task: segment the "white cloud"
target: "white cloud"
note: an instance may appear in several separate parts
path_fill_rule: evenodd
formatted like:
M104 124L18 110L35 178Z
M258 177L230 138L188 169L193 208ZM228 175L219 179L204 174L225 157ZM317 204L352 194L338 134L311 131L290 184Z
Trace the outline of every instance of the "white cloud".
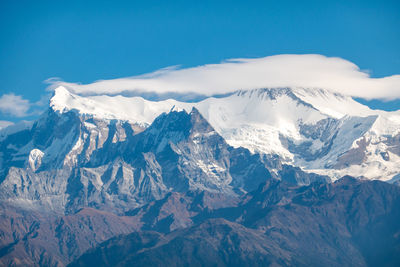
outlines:
M0 129L1 129L14 124L13 122L8 121L0 120Z
M31 102L28 100L23 98L22 96L11 93L8 94L3 94L0 98L0 114L2 113L10 116L19 117L25 117L33 115L39 115L42 111L44 106L48 103L49 95L43 95L38 102Z
M103 80L85 85L54 80L48 80L52 84L50 88L63 85L73 92L81 95L92 94L118 94L126 92L187 93L194 93L208 95L227 93L239 89L248 89L268 87L293 87L322 88L352 96L365 98L388 99L400 98L400 75L396 75L379 78L371 78L367 72L361 71L357 65L341 58L310 54L308 55L281 55L252 59L231 59L218 64L212 64L183 69L172 67L164 69L151 73L139 76L109 80Z
M0 98L0 112L14 116L19 117L24 117L28 115L27 113L31 106L31 103L27 100L22 98L22 96L16 95L12 93L8 94L3 94Z

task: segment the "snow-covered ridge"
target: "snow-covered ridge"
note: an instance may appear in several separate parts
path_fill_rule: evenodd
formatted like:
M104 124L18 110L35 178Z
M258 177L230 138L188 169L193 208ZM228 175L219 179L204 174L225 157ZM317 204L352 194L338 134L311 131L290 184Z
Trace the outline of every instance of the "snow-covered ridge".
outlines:
M63 113L68 111L75 110L82 114L92 115L97 118L125 120L140 123L150 124L157 116L164 112L168 112L173 106L178 106L186 105L189 109L190 104L180 103L174 100L168 100L156 102L148 101L141 97L108 96L107 95L95 96L85 96L85 97L70 93L65 87L58 87L55 91L53 96L50 100L50 107L54 110Z
M341 119L347 116L357 116L362 117L378 115L379 119L373 128L383 134L397 134L397 130L400 123L400 111L390 112L378 110L373 110L357 102L350 97L322 89L292 88L280 88L245 90L241 90L225 97L211 97L195 103L190 103L169 99L161 101L151 101L139 96L132 97L100 95L92 96L81 96L71 93L66 88L59 86L50 101L52 109L61 113L74 110L82 114L92 115L97 118L125 120L137 123L150 124L161 113L170 111L172 107L182 109L188 112L195 106L209 121L215 119L212 113L217 112L223 123L229 120L228 118L223 119L224 115L233 116L235 121L255 122L259 123L276 124L277 117L293 120L303 119L303 123L310 123L325 117L331 117L337 119ZM312 118L304 114L298 114L298 109L314 109L319 112L318 118ZM298 108L287 107L293 104ZM266 117L264 112L270 113ZM282 104L286 107L279 108Z
M189 111L195 106L215 129L233 147L245 147L254 152L278 155L285 161L307 169L322 173L329 171L333 177L349 174L356 176L367 176L371 178L388 179L400 172L400 165L397 161L398 155L393 139L400 133L400 113L372 110L347 96L321 89L295 88L274 88L247 90L240 90L224 97L210 97L195 103L182 102L172 99L160 101L151 101L138 96L132 97L99 95L93 96L81 96L71 93L63 87L57 87L50 103L52 110L62 113L72 110L101 119L116 119L149 126L157 116L172 109ZM382 156L387 154L390 160ZM347 158L351 162L346 163ZM347 156L349 152L352 156Z
M146 113L152 110L144 110L145 105L150 103L159 107L166 106L170 107L178 105L196 106L203 102L208 102L216 97L210 97L196 103L188 103L171 99L159 101L151 101L139 96L127 97L119 95L115 96L102 95L86 96L82 96L72 93L62 85L55 89L54 94L49 103L53 109L61 112L73 109L77 110L81 113L95 115L99 117L103 117L119 119L127 119L131 115L137 115L139 111ZM256 98L264 100L276 100L276 98L285 95L292 97L294 96L305 103L309 104L320 111L332 117L340 118L347 115L352 116L386 115L386 117L400 117L399 111L393 112L389 112L378 110L371 110L368 107L357 102L350 97L338 93L334 93L324 89L315 88L311 89L307 88L295 87L297 88L273 88L246 90L239 90L233 93L232 95L250 98ZM232 94L227 94L228 98ZM221 99L227 97L217 97ZM155 108L153 111L158 112Z

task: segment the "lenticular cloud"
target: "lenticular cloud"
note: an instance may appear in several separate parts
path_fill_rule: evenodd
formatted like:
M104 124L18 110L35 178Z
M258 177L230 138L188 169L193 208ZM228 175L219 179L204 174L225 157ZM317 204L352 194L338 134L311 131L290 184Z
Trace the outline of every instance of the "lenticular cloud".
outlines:
M170 67L143 75L109 80L102 80L89 84L82 84L70 83L53 79L48 81L51 83L50 89L62 85L77 94L84 95L109 94L118 94L129 92L157 93L161 94L174 93L191 93L203 95L211 95L228 93L240 89L249 89L273 87L293 87L322 88L350 96L372 99L393 99L400 98L400 75L396 75L379 78L372 78L368 73L361 70L358 66L351 62L341 58L313 54L301 55L292 55L288 54L249 59L244 58L227 60L218 64L211 64L189 68Z

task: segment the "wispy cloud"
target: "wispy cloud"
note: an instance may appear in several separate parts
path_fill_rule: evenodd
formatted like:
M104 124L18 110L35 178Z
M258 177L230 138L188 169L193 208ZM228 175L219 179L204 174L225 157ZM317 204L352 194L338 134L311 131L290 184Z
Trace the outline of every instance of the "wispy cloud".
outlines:
M17 117L24 117L28 115L27 113L31 106L31 104L29 100L25 99L21 96L12 93L8 94L5 94L0 97L0 111L5 114Z
M281 55L252 59L231 59L218 64L211 64L191 68L181 69L174 67L167 68L143 75L132 77L109 80L102 80L89 84L82 84L70 83L57 80L49 80L51 89L61 85L78 94L84 95L91 94L118 94L126 92L184 93L193 93L206 95L221 94L240 89L248 89L268 87L293 87L322 88L356 97L383 99L393 99L400 98L400 75L396 75L379 78L372 78L368 72L360 70L358 66L351 62L341 58L312 54L306 55Z
M0 113L10 116L20 118L38 114L41 111L43 106L47 103L48 96L44 96L38 101L33 103L19 95L15 95L14 93L9 93L7 94L3 94L0 98Z

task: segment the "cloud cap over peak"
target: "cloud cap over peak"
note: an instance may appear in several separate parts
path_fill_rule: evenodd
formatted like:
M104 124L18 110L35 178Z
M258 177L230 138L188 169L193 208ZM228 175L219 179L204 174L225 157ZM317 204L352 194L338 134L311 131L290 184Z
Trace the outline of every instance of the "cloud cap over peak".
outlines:
M189 68L170 67L143 75L110 80L102 80L89 84L81 84L71 83L50 79L51 86L48 88L54 88L61 85L67 88L74 93L84 95L109 94L119 94L125 92L153 92L161 94L174 93L191 93L203 95L211 95L228 93L240 89L248 89L278 87L292 87L321 88L346 95L370 99L382 99L387 100L400 98L400 75L396 75L379 78L372 78L367 72L361 71L359 67L353 63L344 59L336 57L328 57L316 54L295 55L291 54L286 54L257 58L248 59L244 58L226 60L218 64L210 64Z

